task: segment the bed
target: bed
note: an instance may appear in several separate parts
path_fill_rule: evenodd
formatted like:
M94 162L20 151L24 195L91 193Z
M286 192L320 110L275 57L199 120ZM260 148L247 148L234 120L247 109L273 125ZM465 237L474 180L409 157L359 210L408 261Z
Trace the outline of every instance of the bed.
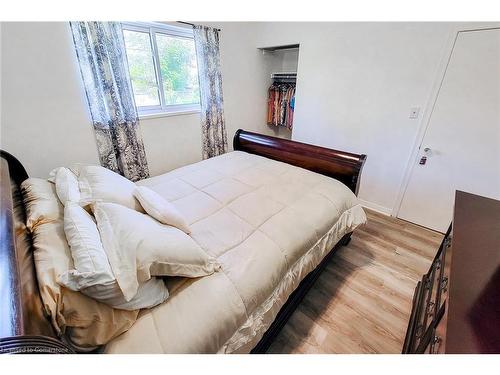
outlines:
M170 296L162 305L140 311L135 322L129 329L93 351L107 353L264 353L322 270L337 248L348 243L352 231L367 219L356 198L361 170L366 156L328 149L239 130L234 137L232 152L141 181L137 185L147 186L174 204L187 219L192 229L191 236L203 250L218 260L222 271L200 278L166 280ZM0 267L1 307L0 351L5 352L21 352L72 353L76 349L64 338L57 335L44 308L38 285L30 240L21 236L25 214L19 187L28 177L21 163L11 155L2 151L1 228Z

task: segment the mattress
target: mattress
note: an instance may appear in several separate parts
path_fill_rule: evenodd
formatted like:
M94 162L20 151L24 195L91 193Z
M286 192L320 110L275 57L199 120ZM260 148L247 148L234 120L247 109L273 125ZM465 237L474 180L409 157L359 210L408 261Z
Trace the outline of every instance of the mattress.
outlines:
M171 279L168 283L170 298L161 305L141 312L136 322L130 329L107 344L104 351L108 353L247 353L258 343L277 315L280 309L305 276L314 269L341 238L366 221L366 217L356 197L344 184L331 178L294 166L244 152L236 151L196 163L137 183L150 187L169 201L185 216L192 229L191 236L207 253L217 258L222 266L222 270L210 276L194 279Z

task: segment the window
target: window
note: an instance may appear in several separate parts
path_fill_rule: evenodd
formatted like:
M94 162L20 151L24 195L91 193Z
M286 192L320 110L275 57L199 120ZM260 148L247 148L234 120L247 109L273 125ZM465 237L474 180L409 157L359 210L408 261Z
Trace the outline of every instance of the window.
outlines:
M137 108L140 116L152 114L173 113L196 111L200 110L200 102L197 65L194 41L192 30L173 26L154 23L123 23L122 25L131 80Z

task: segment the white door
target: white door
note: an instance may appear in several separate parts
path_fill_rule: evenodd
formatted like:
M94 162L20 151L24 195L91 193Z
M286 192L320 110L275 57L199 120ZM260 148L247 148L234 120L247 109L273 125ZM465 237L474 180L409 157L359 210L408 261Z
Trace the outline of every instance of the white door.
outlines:
M500 200L500 29L474 31L460 32L457 37L453 51L424 138L399 210L398 217L438 231L444 232L452 219L455 190L460 190Z

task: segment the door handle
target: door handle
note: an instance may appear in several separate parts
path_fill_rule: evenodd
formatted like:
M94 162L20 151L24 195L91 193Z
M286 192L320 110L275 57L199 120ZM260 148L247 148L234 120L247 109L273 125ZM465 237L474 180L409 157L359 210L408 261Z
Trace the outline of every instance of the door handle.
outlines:
M427 157L430 156L431 152L431 148L427 147L426 146L423 150L425 155L424 155L420 158L419 163L421 165L425 165L427 161Z

